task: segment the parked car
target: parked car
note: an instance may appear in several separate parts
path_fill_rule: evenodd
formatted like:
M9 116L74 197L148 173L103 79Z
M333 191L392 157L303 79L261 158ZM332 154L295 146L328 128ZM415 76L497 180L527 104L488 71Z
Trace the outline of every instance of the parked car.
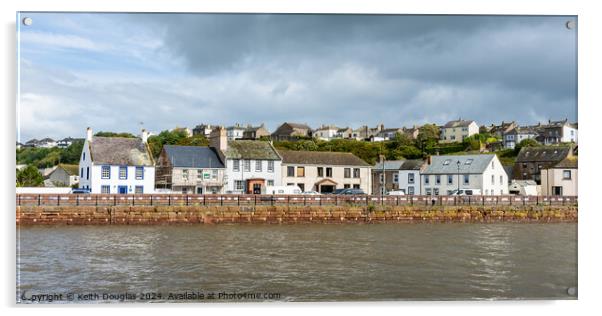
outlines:
M365 193L362 189L348 188L343 190L339 192L341 193L336 193L334 194L343 195L365 195Z
M305 195L320 195L320 193L316 191L306 191L301 194Z
M71 193L74 194L89 194L91 193L89 189L77 188L75 188L71 190Z
M482 195L482 193L480 189L462 189L458 190L454 190L449 194L452 195L463 196Z
M265 194L276 195L280 194L281 195L291 195L302 194L301 190L298 186L294 185L292 186L267 186L265 190Z
M405 191L403 190L394 190L387 192L387 195L405 195Z
M346 190L348 190L344 188L342 189L336 189L331 193L328 194L332 194L336 195L340 194Z

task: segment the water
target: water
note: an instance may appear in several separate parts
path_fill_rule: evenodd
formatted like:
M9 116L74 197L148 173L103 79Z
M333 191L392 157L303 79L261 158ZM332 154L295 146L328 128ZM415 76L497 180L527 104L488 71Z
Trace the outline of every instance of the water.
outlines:
M575 299L566 291L570 287L577 287L577 224L398 224L331 225L325 224L297 225L213 225L175 226L40 226L20 228L18 262L18 297L25 291L26 299L33 294L76 293L162 293L159 301L165 301L167 293L193 292L198 293L270 293L272 300L300 301L345 300L476 299Z

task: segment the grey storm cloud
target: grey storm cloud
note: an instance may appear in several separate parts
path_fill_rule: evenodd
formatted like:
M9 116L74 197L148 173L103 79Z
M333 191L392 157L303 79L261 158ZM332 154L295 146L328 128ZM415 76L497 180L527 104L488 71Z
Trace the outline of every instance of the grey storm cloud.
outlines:
M330 108L337 109L334 114L345 108L374 108L372 123L388 119L375 117L392 106L405 113L409 107L415 112L406 114L412 119L436 117L437 113L421 113L419 108L444 112L439 117L473 116L477 121L495 121L504 119L569 118L576 119L576 31L565 28L565 22L575 17L549 16L478 16L312 15L183 14L179 15L151 16L152 21L164 27L167 47L174 54L184 58L191 72L201 77L222 76L243 71L257 72L256 80L273 80L275 95L286 90L287 81L301 80L311 86L305 101L317 102L322 106L327 102L350 102L345 104L330 103ZM373 74L365 79L382 83L382 88L393 91L351 91L344 84L331 86L326 92L315 84L350 64ZM438 104L413 105L420 93L426 91L436 91L440 86L448 96ZM363 114L360 120L348 118L348 122L366 120ZM395 89L414 89L409 93ZM525 117L525 108L533 110Z

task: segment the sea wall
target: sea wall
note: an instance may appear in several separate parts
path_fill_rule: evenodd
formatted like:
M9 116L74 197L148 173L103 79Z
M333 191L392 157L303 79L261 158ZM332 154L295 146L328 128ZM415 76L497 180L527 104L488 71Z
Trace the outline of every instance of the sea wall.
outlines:
M335 206L168 206L16 206L16 221L18 225L37 225L56 224L79 225L122 225L141 224L145 225L160 224L208 224L231 223L259 223L282 224L305 223L368 223L391 222L417 223L424 222L540 222L577 222L578 214L577 206L428 206L367 206L363 207Z

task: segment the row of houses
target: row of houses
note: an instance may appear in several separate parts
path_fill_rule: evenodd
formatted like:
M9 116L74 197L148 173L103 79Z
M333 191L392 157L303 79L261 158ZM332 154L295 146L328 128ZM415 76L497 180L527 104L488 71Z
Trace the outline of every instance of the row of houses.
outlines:
M61 148L66 148L70 146L73 142L82 139L77 139L69 137L59 140L55 140L51 138L44 138L40 140L36 139L32 139L24 143L16 142L16 147L17 149L29 147L30 148L52 148L56 147Z
M508 149L514 149L517 144L526 139L532 139L544 145L552 145L564 143L578 143L578 124L569 122L567 118L563 120L555 121L548 120L545 124L538 123L537 125L520 126L514 122L503 122L499 125L483 126L479 128L479 132L488 132L500 139L501 139L500 145Z
M449 195L455 190L475 190L478 194L499 195L514 193L524 194L526 182L516 190L517 183L509 180L531 181L540 186L539 193L549 195L577 195L577 159L571 147L527 147L521 150L514 167L507 171L495 154L431 156L424 160L385 161L373 166L350 153L278 150L268 141L259 141L244 139L230 140L224 127L216 127L211 130L209 137L210 147L164 145L156 162L152 157L147 142L149 133L144 130L139 138L97 137L88 129L79 165L79 187L98 193L139 194L157 192L169 192L191 194L231 193L257 194L266 193L266 188L273 186L296 186L305 192L331 193L337 189L350 188L360 189L369 194L385 194L391 191L401 191L409 195Z

